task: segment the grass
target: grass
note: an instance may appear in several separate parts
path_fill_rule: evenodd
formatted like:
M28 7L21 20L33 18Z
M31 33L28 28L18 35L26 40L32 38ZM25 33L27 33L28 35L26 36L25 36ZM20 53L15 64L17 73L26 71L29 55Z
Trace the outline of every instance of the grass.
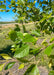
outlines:
M0 24L5 24L16 23L14 21L12 22L0 22Z
M1 49L8 47L6 46L10 45L14 43L10 40L8 40L4 37L7 36L9 29L8 30L6 29L2 30L0 32L0 50L3 50Z

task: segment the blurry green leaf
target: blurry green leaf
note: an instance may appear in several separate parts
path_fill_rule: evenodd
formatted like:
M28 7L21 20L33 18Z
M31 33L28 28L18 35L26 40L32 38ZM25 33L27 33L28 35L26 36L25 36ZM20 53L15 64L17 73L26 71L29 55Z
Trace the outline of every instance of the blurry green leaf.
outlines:
M30 53L32 53L36 55L38 52L39 54L39 52L41 48L40 46L39 48L38 48L31 50L30 49Z
M5 64L5 63L4 64L0 64L0 70L1 72L3 68Z
M20 31L20 28L18 24L14 25L17 26L13 29L16 31Z
M6 6L4 5L0 5L0 8L6 9Z
M46 18L47 17L43 17L39 22L39 23L44 21Z
M51 55L48 57L54 59L54 55Z
M31 75L40 75L39 72L38 67L37 69L37 65L33 64L26 70L26 71L24 75L28 75L26 74Z
M48 64L49 68L51 68L53 63L52 64L52 60L51 58Z
M15 5L15 0L11 0L11 5Z
M23 33L23 36L25 36L29 33Z
M46 35L47 34L50 34L52 32L48 30L45 30Z
M41 45L47 46L48 44L49 43L45 42Z
M14 48L16 47L16 44L15 44L10 47Z
M36 39L32 36L30 34L26 34L24 37L23 42L31 42L35 43L36 41Z
M50 71L48 75L54 75L54 71Z
M37 1L32 2L35 4L36 2Z
M52 14L51 12L47 17L48 18L50 18Z
M54 38L51 38L50 41L51 44L54 40Z
M45 46L47 46L49 44L46 42L47 38L43 40L41 44Z
M7 54L1 53L3 54L0 54L4 59L8 60L9 59L13 59Z
M17 35L16 31L12 30L9 32L9 36L12 41L15 41L17 37Z
M48 46L44 51L44 53L48 55L49 57L53 49L54 45L53 43L52 45Z
M21 32L17 32L17 34L18 38L23 39L23 33Z
M3 1L0 1L0 3L3 3Z
M23 69L24 68L24 64L21 64L18 69Z
M8 63L5 67L5 70L10 69L15 63L16 62L12 62Z
M16 49L13 48L9 49L13 51L11 52L15 52Z
M44 44L42 43L46 42L47 38L45 38L42 42L41 44Z
M37 36L41 36L42 35L38 32L34 30L30 33L33 35Z
M21 4L22 2L24 4L25 3L24 0L19 0Z
M29 62L29 60L25 58L17 58L20 62L25 63Z

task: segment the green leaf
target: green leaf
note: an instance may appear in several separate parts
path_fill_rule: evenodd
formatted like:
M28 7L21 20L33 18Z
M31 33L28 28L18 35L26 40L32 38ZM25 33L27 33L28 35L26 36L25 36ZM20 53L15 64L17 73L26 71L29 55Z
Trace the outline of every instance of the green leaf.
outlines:
M44 53L48 55L49 57L53 49L54 45L53 43L52 45L48 46L44 51Z
M23 33L23 36L25 36L29 33Z
M54 59L54 55L50 55L49 58Z
M54 40L54 38L51 38L50 41L51 44Z
M29 53L29 46L28 45L24 45L20 48L17 47L15 52L14 55L15 58L20 58L28 55Z
M19 61L23 63L25 63L29 62L29 60L25 58L17 58L18 60Z
M5 70L10 69L15 63L16 62L12 62L8 63L5 67Z
M1 72L3 68L5 64L5 63L4 64L0 64L0 70Z
M24 68L24 64L21 64L18 69L23 69Z
M26 34L24 37L23 42L31 42L35 43L36 41L36 39L32 36L30 34Z
M16 26L14 29L14 31L20 31L20 28L18 24L14 25Z
M38 1L34 1L33 4L34 4Z
M11 5L15 5L15 0L11 0Z
M34 30L30 33L33 35L37 36L41 36L42 35L38 32Z
M41 44L44 44L42 43L46 42L47 38L45 38L42 42Z
M18 38L23 39L23 33L21 32L17 32L17 34Z
M29 52L32 53L36 55L38 52L39 54L39 52L41 48L41 47L34 49Z
M40 75L39 72L38 67L37 69L37 65L33 64L27 69L27 70L24 75L28 75L26 74L31 75Z
M41 45L47 46L49 44L46 42L47 38L46 38L42 41Z
M3 3L3 1L0 1L0 3Z
M1 53L3 54L0 54L4 59L8 60L9 59L13 59L7 54Z
M28 75L39 75L39 71L36 65L35 65L31 71Z
M47 34L50 34L52 32L48 30L45 30L46 35Z
M17 37L17 35L16 31L12 30L9 32L9 36L12 41L15 41Z
M50 71L48 75L54 75L54 71Z
M0 5L0 8L6 9L6 6L4 5Z
M44 21L46 18L47 17L43 17L39 22L39 23Z
M25 3L24 0L19 0L19 3L24 4Z

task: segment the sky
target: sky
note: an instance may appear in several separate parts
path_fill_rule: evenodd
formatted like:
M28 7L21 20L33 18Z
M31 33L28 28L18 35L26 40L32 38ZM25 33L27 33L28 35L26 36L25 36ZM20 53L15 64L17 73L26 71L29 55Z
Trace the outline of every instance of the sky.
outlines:
M1 17L0 21L8 21L6 22L10 21L14 21L13 17L15 16L15 13L11 11L9 12L0 12L0 17Z
M0 21L6 22L5 21L9 22L10 21L14 21L13 17L15 16L15 13L11 11L7 12L0 12ZM6 2L9 6L10 2L9 4L8 0L6 0ZM9 8L6 4L6 9L10 9ZM0 0L2 1L4 0Z
M6 22L13 21L14 21L13 17L15 17L15 14L17 14L11 11L8 12L0 12L0 22L3 21L3 22L8 21ZM36 2L36 7L38 7L38 4ZM7 4L8 4L10 3L6 0ZM10 9L8 7L5 8ZM1 0L1 1L2 1L3 0Z

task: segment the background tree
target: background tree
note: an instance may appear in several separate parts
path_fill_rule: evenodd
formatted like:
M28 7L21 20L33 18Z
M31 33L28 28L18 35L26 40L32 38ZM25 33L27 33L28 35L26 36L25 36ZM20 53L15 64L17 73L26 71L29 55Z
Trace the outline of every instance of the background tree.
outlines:
M30 21L36 22L36 28L40 30L45 32L45 33L49 34L53 31L54 33L54 25L53 27L54 21L54 16L53 18L54 12L54 6L53 8L54 4L54 1L52 0L46 0L48 1L44 0L43 1L39 0L35 1L37 0L16 0L18 1L12 0L8 0L9 4L6 2L6 0L2 1L0 1L0 9L1 7L0 11L6 11L7 12L11 10L15 13L17 13L17 15L16 15L18 20L18 24L19 22L23 25L22 26L25 33L26 31L25 27L23 23L28 22L32 22ZM36 8L36 3L39 3L39 8ZM8 7L9 7L9 10L5 8ZM40 13L41 8L42 10ZM38 24L37 22L38 20Z

